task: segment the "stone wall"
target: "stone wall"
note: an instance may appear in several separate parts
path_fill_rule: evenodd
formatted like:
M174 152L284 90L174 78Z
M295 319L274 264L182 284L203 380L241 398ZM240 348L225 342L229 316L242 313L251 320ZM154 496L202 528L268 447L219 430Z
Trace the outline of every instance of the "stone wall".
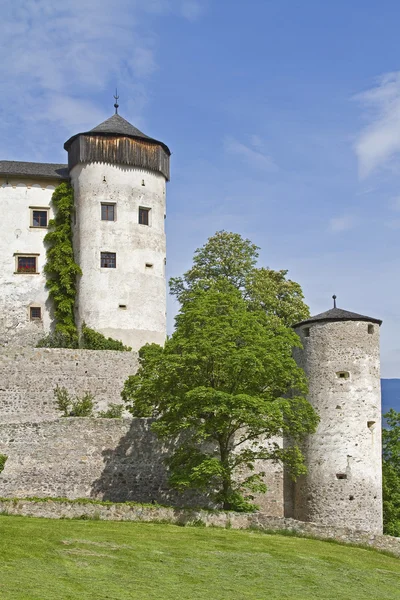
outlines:
M0 475L0 497L41 497L92 498L116 502L133 501L150 503L154 501L175 506L211 506L207 498L189 494L181 495L168 488L166 470L163 462L169 452L169 447L160 443L150 429L152 420L148 419L61 418L53 421L33 423L9 423L0 425L0 453L9 456L4 469ZM265 480L269 489L267 493L256 497L256 502L265 513L274 516L283 516L283 476L281 467L268 461L259 466L266 472Z
M37 423L38 421L58 418L59 413L54 407L54 389L57 385L66 387L71 394L80 394L88 390L94 394L98 409L103 410L110 403L121 403L120 392L127 377L137 370L137 354L130 352L54 349L14 348L0 348L0 423L9 422L28 422Z
M359 544L386 551L400 557L400 538L376 534L344 527L336 527L298 521L290 518L273 517L260 513L244 514L228 512L211 513L206 511L177 509L157 506L151 507L128 504L103 504L56 501L48 500L44 501L16 500L0 499L0 513L8 514L57 519L62 518L84 518L117 521L138 521L143 522L166 521L182 525L199 525L200 521L205 526L222 527L236 529L258 529L262 531L290 531L305 536L310 536L325 540L335 540L342 543Z

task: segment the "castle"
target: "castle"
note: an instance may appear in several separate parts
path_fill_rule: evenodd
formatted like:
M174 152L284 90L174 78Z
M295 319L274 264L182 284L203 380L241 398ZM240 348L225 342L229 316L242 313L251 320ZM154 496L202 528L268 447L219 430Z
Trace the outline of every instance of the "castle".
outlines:
M83 323L138 350L145 342L163 343L166 335L165 300L166 293L165 270L166 253L164 224L170 152L165 144L145 135L117 114L91 130L72 136L65 144L69 165L0 161L0 204L3 209L0 300L2 307L0 322L0 453L8 457L0 479L0 497L50 496L103 498L116 501L131 500L189 504L194 499L178 497L168 488L163 460L169 451L153 437L148 419L59 419L51 401L55 385L63 385L73 392L92 391L101 407L107 402L119 402L123 381L137 369L136 353L101 351L34 348L36 341L52 329L52 315L43 273L45 250L43 240L52 213L51 196L57 184L69 180L74 190L73 239L76 260L83 272L78 281L76 316L78 326ZM380 320L335 308L293 326L304 344L295 357L309 378L309 399L321 418L316 434L308 438L304 450L309 473L294 483L287 479L282 466L267 461L259 467L264 471L269 492L256 500L267 514L332 525L343 525L375 532L382 532L380 360L379 351Z

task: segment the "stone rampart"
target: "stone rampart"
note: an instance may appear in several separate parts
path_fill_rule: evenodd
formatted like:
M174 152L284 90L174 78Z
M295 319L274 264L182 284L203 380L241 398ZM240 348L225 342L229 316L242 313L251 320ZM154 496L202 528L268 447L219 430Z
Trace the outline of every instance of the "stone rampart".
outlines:
M149 503L154 502L177 506L211 506L207 498L189 494L181 495L169 488L164 460L169 454L169 447L158 440L151 430L152 419L63 418L44 422L30 423L26 422L0 424L0 453L9 456L0 477L0 497L43 497L90 498L115 502L133 501ZM259 468L266 472L267 493L256 498L256 502L265 513L274 516L283 516L283 479L282 466L266 461Z
M359 544L390 552L396 556L400 557L400 538L371 533L344 527L335 527L303 522L288 518L282 518L269 516L260 512L248 514L225 512L212 513L205 511L180 509L156 506L152 507L128 504L104 504L47 500L41 501L23 499L17 500L0 499L0 513L16 515L57 519L62 518L84 518L117 521L155 522L160 521L173 523L181 525L199 525L237 529L258 529L262 531L290 531L305 536L310 536L325 540L334 540L342 543Z
M71 394L81 394L86 391L93 392L98 410L104 410L109 403L121 403L120 392L127 377L137 370L137 354L132 352L56 349L22 348L0 348L0 423L11 422L34 422L59 418L59 412L55 409L53 391L57 385L66 387Z

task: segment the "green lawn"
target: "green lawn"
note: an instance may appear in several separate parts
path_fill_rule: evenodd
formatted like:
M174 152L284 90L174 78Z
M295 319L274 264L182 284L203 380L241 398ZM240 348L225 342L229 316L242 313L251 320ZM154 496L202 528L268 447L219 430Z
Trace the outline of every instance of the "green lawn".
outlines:
M400 599L400 560L376 552L313 540L247 531L180 527L171 525L94 521L36 519L1 515L0 521L0 600L101 600L105 599L154 600L267 600L280 599L323 600L369 600Z

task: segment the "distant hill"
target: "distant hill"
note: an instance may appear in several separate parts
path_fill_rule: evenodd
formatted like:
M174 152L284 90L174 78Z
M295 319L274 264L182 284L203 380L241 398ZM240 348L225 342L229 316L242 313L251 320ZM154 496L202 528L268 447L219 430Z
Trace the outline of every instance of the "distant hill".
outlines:
M382 401L382 414L385 414L390 408L394 408L395 410L400 412L400 379L381 379Z

